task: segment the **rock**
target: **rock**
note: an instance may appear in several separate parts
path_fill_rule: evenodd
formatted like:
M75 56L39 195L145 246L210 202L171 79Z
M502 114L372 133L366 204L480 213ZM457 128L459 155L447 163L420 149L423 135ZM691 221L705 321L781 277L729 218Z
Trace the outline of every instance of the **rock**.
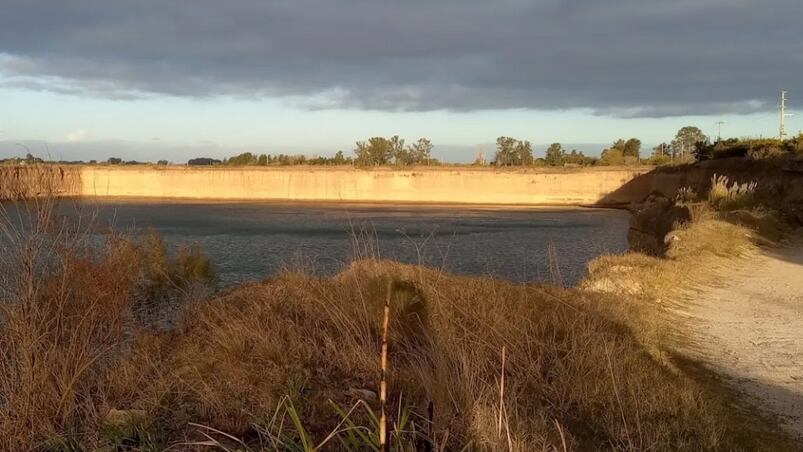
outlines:
M637 281L632 278L616 276L618 277L603 277L584 282L582 288L589 291L596 292L619 294L638 295L643 292L643 286Z
M644 203L631 208L632 213L628 235L628 239L631 250L657 256L663 256L666 252L670 243L673 239L666 239L667 235L678 225L691 220L691 210L685 206L678 206L671 200L660 195L651 195Z
M132 409L128 410L120 410L111 408L104 418L105 423L113 425L126 424L130 424L132 421L143 420L148 416L145 410Z
M147 421L147 412L144 410L133 409L125 410L120 410L111 408L103 419L103 423L106 428L123 431L131 430L145 425Z
M363 400L367 402L377 400L377 395L374 391L366 389L353 388L349 388L348 393L352 396Z

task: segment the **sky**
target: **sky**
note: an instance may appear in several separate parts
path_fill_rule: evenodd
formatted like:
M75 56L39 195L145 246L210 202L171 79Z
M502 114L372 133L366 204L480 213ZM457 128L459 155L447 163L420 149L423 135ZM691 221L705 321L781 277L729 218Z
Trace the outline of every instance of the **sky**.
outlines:
M504 135L533 141L538 155L553 141L594 154L617 138L639 137L648 146L670 140L681 126L696 125L713 137L721 120L723 136L777 136L779 90L789 90L789 109L794 114L803 103L803 41L798 30L803 8L800 0L483 0L114 0L0 0L0 157L31 153L66 160L109 158L182 161L199 156L221 157L241 152L332 154L370 136L400 135L410 141L427 136L436 146L433 154L448 161L471 161L480 147L491 154L496 137ZM792 134L803 128L802 116L789 116L786 127Z

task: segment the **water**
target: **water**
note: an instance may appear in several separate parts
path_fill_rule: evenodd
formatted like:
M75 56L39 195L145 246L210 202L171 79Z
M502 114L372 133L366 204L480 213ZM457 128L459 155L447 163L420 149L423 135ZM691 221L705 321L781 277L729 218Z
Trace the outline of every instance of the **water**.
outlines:
M574 284L585 274L587 262L603 253L627 250L627 214L621 211L581 209L515 209L456 206L438 206L230 202L170 202L104 200L82 202L64 207L66 215L74 215L76 210L100 211L94 227L99 236L106 228L142 230L149 227L161 233L170 244L199 243L215 265L223 285L266 278L286 266L300 263L316 274L329 275L337 272L350 262L355 254L354 233L365 233L356 246L362 252L390 259L444 268L452 273L474 275L491 275L515 281L551 281L546 249L552 244L556 252L563 283Z

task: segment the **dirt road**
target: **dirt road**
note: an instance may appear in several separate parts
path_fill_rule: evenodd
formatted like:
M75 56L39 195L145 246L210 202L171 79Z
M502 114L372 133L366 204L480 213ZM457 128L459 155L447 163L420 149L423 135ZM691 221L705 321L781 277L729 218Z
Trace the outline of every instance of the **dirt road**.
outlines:
M711 369L725 376L758 407L777 417L784 428L803 438L803 247L755 251L744 258L735 260L725 268L717 270L717 281L698 287L684 295L679 312L690 319L690 335L683 341L688 353Z

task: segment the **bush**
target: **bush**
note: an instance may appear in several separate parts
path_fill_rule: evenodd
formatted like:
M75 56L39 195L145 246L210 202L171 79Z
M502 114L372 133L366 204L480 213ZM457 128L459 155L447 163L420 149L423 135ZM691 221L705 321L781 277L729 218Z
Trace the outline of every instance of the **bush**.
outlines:
M731 183L727 176L717 176L716 174L712 177L711 184L711 188L708 197L708 202L714 209L723 210L751 209L757 205L756 192L757 182L748 182L741 184L735 181Z
M508 440L516 450L547 450L566 441L570 449L589 450L601 444L632 444L633 449L706 449L724 440L717 416L694 383L663 368L642 347L623 323L627 318L612 298L585 295L575 290L511 284L488 278L453 277L434 270L386 262L360 261L335 278L321 279L288 273L268 283L241 288L188 312L181 339L171 342L173 370L163 377L173 383L172 395L148 409L175 423L187 418L241 438L253 435L253 425L270 425L273 414L286 398L293 401L309 435L321 441L342 420L329 401L343 407L352 406L362 393L376 391L383 306L388 279L403 281L410 289L391 303L389 397L392 402L391 426L397 419L395 414L402 406L426 433L444 448L458 450L469 444L478 449L507 449ZM500 399L499 378L504 373L504 431L498 432ZM432 427L426 421L429 402L437 413ZM368 419L360 418L357 425L370 425ZM365 399L375 411L378 405L369 398ZM157 394L165 384L154 384ZM134 361L132 368L144 368Z
M801 147L799 137L784 141L777 139L751 139L741 140L733 138L711 144L703 142L696 144L694 153L698 161L713 158L746 157L755 160L778 158L787 156L792 152L797 152Z
M699 201L699 197L697 193L690 187L682 187L677 193L675 198L675 202L679 204L690 204L695 203Z
M102 441L106 415L111 408L128 408L133 399L128 389L115 392L115 382L122 380L122 365L129 356L138 352L137 342L142 331L154 325L144 322L139 310L156 299L183 300L187 294L183 281L206 281L211 272L207 259L197 251L180 253L177 259L170 259L162 240L153 234L140 243L125 235L111 234L101 244L91 241L84 231L74 229L57 219L54 199L46 197L35 202L10 205L0 215L3 250L0 277L0 418L0 450L30 450L39 445L56 450L83 450Z

